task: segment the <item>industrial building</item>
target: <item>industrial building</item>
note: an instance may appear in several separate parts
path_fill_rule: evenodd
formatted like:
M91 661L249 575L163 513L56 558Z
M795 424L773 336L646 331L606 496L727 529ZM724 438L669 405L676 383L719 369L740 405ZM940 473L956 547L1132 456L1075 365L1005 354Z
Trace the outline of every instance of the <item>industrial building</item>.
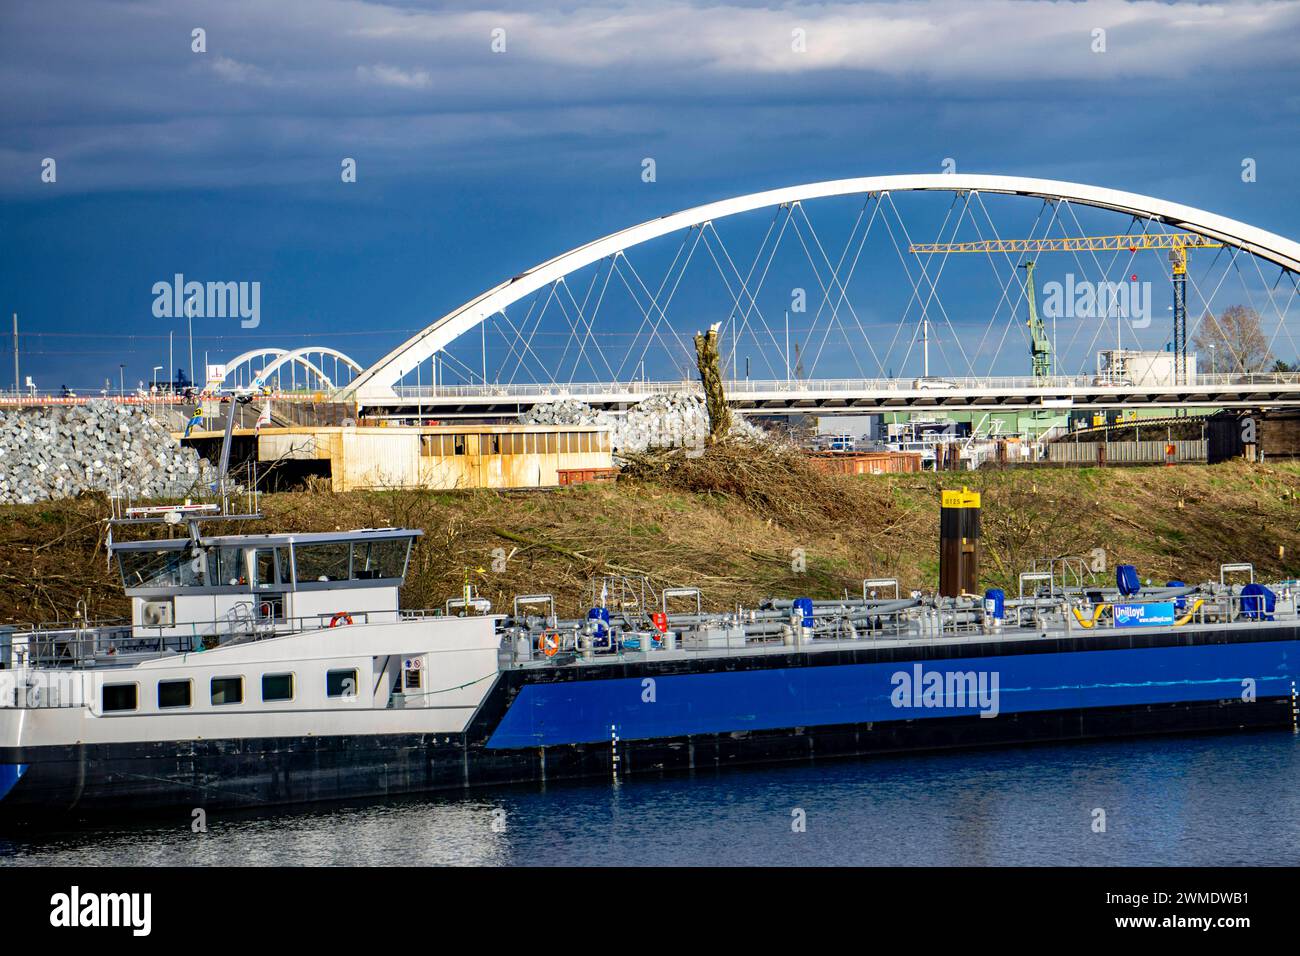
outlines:
M1173 351L1157 350L1108 349L1100 351L1097 358L1098 384L1175 386L1180 380L1177 367L1178 358ZM1184 355L1186 375L1181 381L1195 381L1197 353Z
M602 472L613 467L609 429L595 425L477 425L408 427L306 426L235 429L232 441L232 461L254 461L273 487L301 480L310 475L328 477L334 491L393 488L424 488L434 490L477 488L537 488L569 483L570 473ZM223 433L218 431L196 431L182 441L213 461L218 456Z

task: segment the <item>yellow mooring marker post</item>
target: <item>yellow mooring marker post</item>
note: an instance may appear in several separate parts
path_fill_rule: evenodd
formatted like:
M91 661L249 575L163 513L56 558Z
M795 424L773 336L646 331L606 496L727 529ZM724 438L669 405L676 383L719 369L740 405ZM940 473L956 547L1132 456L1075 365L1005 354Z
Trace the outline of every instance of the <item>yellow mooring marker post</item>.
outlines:
M940 543L940 568L939 595L949 597L977 593L981 495L964 487L961 491L941 490Z

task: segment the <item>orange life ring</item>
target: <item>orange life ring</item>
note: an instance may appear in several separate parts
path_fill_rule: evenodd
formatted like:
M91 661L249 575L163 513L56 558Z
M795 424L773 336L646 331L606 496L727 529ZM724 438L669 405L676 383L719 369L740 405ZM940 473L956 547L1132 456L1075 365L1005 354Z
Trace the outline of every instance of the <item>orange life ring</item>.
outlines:
M553 657L558 653L560 646L560 635L555 632L546 632L539 636L539 650L547 657Z
M353 620L350 614L346 612L337 612L331 619L329 627L334 628L340 624L353 625Z

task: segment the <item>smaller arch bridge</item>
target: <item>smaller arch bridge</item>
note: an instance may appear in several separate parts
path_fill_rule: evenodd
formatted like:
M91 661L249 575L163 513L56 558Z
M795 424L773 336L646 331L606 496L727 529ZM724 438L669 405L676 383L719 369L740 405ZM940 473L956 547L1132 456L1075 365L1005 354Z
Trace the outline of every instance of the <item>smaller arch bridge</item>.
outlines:
M256 391L266 387L274 380L282 391L310 390L334 390L350 381L363 371L361 365L344 353L331 347L314 345L291 350L273 347L251 349L229 360L225 366L225 376L218 382L207 382L209 388ZM326 365L332 369L333 375L326 371ZM287 385L284 379L287 373L289 377Z

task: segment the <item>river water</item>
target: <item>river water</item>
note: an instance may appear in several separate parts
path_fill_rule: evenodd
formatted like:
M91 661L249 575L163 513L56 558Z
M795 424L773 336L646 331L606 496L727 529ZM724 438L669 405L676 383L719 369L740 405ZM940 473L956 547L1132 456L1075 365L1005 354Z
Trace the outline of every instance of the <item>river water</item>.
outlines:
M566 783L428 795L400 800L207 817L207 832L194 833L189 812L155 822L35 831L0 827L0 865L574 865L1271 865L1300 863L1300 739L1284 731L956 752Z

